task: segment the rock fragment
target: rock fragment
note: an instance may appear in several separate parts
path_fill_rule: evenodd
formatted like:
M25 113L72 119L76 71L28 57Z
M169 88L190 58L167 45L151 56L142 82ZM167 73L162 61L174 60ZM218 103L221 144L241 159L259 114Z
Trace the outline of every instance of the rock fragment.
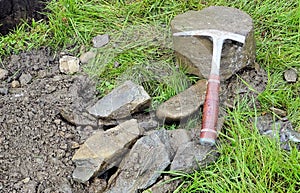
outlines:
M65 108L60 111L60 115L67 121L73 125L78 126L86 126L88 125L93 127L97 127L98 125L98 120L91 116L90 114L83 112L72 111Z
M139 190L143 190L149 187L156 182L160 175L160 171L164 171L171 162L171 160L174 155L174 151L170 144L168 132L164 130L158 130L147 136L145 136L140 139L135 143L130 152L124 159L120 165L119 169L112 180L110 180L110 188L106 189L106 193L117 193L121 192L132 193L138 192Z
M118 166L124 155L128 152L130 147L142 133L140 130L136 119L132 119L104 132L100 131L95 133L90 137L87 140L76 152L72 159L76 163L76 167L73 173L73 179L84 184L87 181L92 177L97 174L102 172L114 166Z
M172 171L183 171L189 173L200 168L198 167L212 162L216 160L217 156L217 153L213 150L215 150L215 147L208 146L204 146L196 143L195 141L192 141L187 143L180 146L179 147L173 160L170 169Z
M79 71L79 59L75 57L66 55L62 56L59 60L59 66L60 72L67 74L73 74Z
M88 62L96 57L96 52L94 51L90 51L83 53L80 57L80 59L79 57L81 63L83 64L87 64Z
M7 95L8 93L8 88L6 87L0 87L0 94L3 95Z
M98 35L96 36L92 39L93 45L95 48L99 48L104 46L109 43L109 35L107 34L103 34L105 35Z
M96 104L91 107L87 109L89 113L99 118L119 119L130 116L133 113L138 111L142 108L149 106L151 98L147 93L142 86L138 86L131 81L127 81L116 88L106 96L99 100Z
M8 76L8 71L4 69L0 68L0 80L3 80L7 78Z
M189 11L174 18L171 23L171 28L173 33L177 32L208 29L222 30L231 32L246 36L245 44L242 46L230 40L226 40L223 46L222 56L220 70L220 74L221 80L225 80L231 77L235 73L246 66L253 65L255 58L255 46L253 22L250 16L240 10L234 8L219 6L212 6L198 11ZM179 64L188 67L189 72L198 76L208 78L210 71L212 56L212 43L208 37L173 37L174 50L175 50Z
M165 122L180 121L188 118L199 110L200 106L203 105L205 99L206 87L206 82L207 82L204 78L203 80L199 80L196 84L187 89L181 93L171 98L159 106L156 112L157 118Z
M295 83L297 81L298 77L297 71L295 69L291 68L292 69L289 69L284 72L284 76L285 80L289 83Z
M20 82L16 80L15 80L11 82L11 87L14 88L19 88L20 86Z
M19 79L21 86L24 86L28 84L32 79L32 77L30 73L22 73L22 74L19 78Z

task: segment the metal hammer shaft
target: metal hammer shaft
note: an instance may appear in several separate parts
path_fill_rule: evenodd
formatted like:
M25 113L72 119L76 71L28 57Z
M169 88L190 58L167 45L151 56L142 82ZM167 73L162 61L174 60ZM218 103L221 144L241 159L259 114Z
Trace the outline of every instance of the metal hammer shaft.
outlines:
M215 30L198 30L182 32L174 33L173 36L204 36L211 37L213 42L213 52L211 68L211 72L209 77L208 82L205 101L203 109L202 126L200 137L200 143L203 145L214 145L217 137L217 131L216 127L218 118L219 108L219 95L220 79L219 75L220 67L221 56L224 40L228 39L243 43L245 42L245 36L225 31Z

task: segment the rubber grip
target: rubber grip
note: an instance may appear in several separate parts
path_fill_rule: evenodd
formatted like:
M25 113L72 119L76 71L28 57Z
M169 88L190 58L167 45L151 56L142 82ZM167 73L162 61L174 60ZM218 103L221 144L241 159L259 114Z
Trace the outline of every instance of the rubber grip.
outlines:
M217 137L217 131L216 127L218 118L219 108L219 94L220 80L219 76L215 75L210 75L208 82L205 101L203 110L202 125L200 136L200 143L203 145L214 145Z

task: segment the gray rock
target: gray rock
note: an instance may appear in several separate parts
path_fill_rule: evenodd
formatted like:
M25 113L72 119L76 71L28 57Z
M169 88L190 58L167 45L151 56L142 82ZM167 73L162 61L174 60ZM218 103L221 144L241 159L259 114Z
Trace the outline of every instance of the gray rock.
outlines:
M156 120L150 119L151 120L141 122L140 121L139 126L145 130L145 131L149 131L154 129L158 127L158 122Z
M32 79L32 77L30 73L22 73L22 74L19 78L19 79L21 86L24 86L28 84Z
M79 59L75 57L71 56L63 55L65 56L62 56L59 60L59 66L60 72L67 74L73 74L79 71Z
M248 65L253 65L255 58L255 46L253 22L250 16L239 10L234 8L218 6L212 6L199 11L189 11L174 18L171 23L171 28L173 33L178 32L195 30L210 29L223 30L247 36L246 37L246 41L243 47L237 45L233 42L229 40L224 43L223 47L221 65L220 70L221 80L225 80L231 77L236 72ZM180 64L188 67L190 73L203 77L208 78L210 73L212 57L212 43L209 38L201 37L173 37L173 42L175 51Z
M88 63L89 61L95 58L97 53L93 51L89 51L84 53L79 57L81 58L79 58L81 63L84 64Z
M8 71L4 69L0 68L0 80L2 80L6 79L8 75Z
M175 156L172 162L170 170L173 171L183 171L189 173L195 170L199 169L199 167L212 162L216 160L217 156L217 153L213 150L215 150L215 147L207 146L203 146L199 144L194 141L192 141L180 146L177 151Z
M179 185L181 181L182 180L172 180L170 176L165 176L164 178L156 183L150 188L143 192L144 193L169 193L174 192Z
M98 35L92 39L93 45L95 48L99 48L104 46L105 45L109 43L109 35L107 34L103 34L105 35Z
M73 173L73 178L77 181L83 183L89 180L90 178L99 173L99 175L108 169L112 168L114 166L118 166L120 162L124 155L128 152L130 147L142 133L138 126L137 120L132 119L104 132L103 131L97 132L90 137L80 148L75 154L72 159L75 163L76 167Z
M295 83L297 81L298 77L297 71L295 69L291 68L292 69L289 69L284 72L284 76L285 80L289 83Z
M176 152L178 148L184 144L185 144L191 141L192 139L189 132L187 130L183 129L177 129L173 130L168 130L168 133L170 137L170 143L172 147Z
M180 121L188 118L199 110L200 106L204 103L206 91L206 82L207 82L204 78L203 80L199 80L196 84L187 89L181 93L171 98L159 106L156 112L157 119L168 122L176 121Z
M160 175L160 171L164 171L168 166L171 162L174 152L170 144L169 139L168 133L164 130L158 130L147 136L145 136L137 141L128 155L124 159L121 163L119 169L112 180L109 181L110 187L106 191L106 193L117 193L121 192L132 193L140 191L138 190L143 190L149 187L156 182Z
M145 106L149 106L151 98L146 92L142 86L139 86L130 81L126 81L125 83L115 89L107 95L101 99L93 106L87 109L89 113L99 118L119 119L130 116L133 113L138 111Z
M4 88L0 87L0 94L3 95L7 95L8 93L8 88L6 87L2 87Z
M67 121L72 124L76 126L86 126L88 125L93 127L97 127L98 125L98 120L90 115L90 114L83 112L72 111L65 108L60 111L60 115Z

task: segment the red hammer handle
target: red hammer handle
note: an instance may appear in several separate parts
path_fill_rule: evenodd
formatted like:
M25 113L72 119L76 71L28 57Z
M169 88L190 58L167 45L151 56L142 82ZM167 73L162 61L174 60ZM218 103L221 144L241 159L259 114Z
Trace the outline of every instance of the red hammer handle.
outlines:
M217 131L216 127L218 118L219 106L219 95L220 79L218 75L210 75L207 88L205 101L204 105L202 123L202 127L200 135L200 143L203 145L214 145L217 137Z

